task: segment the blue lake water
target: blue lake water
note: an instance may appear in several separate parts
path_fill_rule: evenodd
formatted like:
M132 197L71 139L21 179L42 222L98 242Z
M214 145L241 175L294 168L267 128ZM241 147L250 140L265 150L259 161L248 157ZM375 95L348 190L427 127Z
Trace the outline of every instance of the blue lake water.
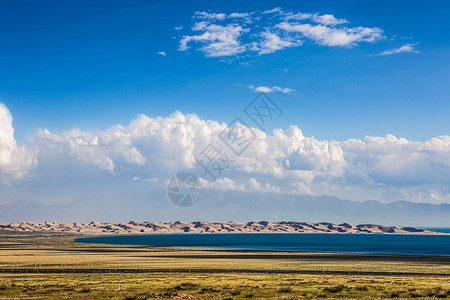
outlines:
M232 234L167 234L106 236L76 239L75 241L85 243L97 243L121 245L171 246L182 247L200 247L234 249L287 251L326 252L369 253L392 254L444 255L450 255L450 235L399 235L377 234L319 234L309 233L305 234L297 233L246 233L242 234L234 233Z
M426 227L420 229L424 229L437 232L444 233L450 233L450 228L446 227L429 227L425 228Z

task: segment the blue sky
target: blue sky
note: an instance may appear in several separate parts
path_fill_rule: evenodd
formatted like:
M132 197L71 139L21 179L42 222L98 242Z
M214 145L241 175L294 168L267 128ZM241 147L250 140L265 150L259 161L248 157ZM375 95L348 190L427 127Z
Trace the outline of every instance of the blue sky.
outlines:
M228 121L255 95L244 86L281 86L296 90L287 96L278 92L271 95L284 107L285 115L273 126L284 128L291 124L298 124L306 134L325 139L361 138L367 135L381 136L388 133L412 139L422 140L447 133L449 105L449 37L447 12L449 4L443 0L430 5L421 1L345 1L338 3L334 1L220 2L203 1L159 3L154 1L134 1L130 4L119 1L96 1L92 3L79 1L4 1L0 4L2 45L0 49L0 97L13 114L17 139L32 135L40 127L59 132L76 127L88 130L104 128L117 123L126 123L141 112L151 116L166 116L176 110L186 113L194 112L204 119ZM313 42L264 55L205 57L193 43L188 51L179 51L180 36L189 34L195 12L223 13L264 11L275 7L294 12L329 14L348 20L350 26L376 27L382 29L385 38L373 43L362 42L352 47L336 47L320 46ZM419 53L404 53L386 56L368 56L413 43ZM184 30L174 30L178 26L183 26ZM167 56L158 55L163 50ZM230 62L220 62L224 57Z
M450 201L450 192L447 178L450 173L450 98L450 22L447 15L450 5L447 1L311 1L135 1L0 1L0 104L0 155L0 189L4 203L31 198L52 202L90 195L100 184L102 193L115 193L134 189L136 184L146 182L156 189L164 188L166 180L178 171L194 169L195 157L230 120L243 113L243 108L263 90L283 109L283 115L273 120L244 156L239 158L223 180L209 184L213 188L229 190L301 193L316 195L332 195L355 200L375 199L382 201L404 200L441 203Z

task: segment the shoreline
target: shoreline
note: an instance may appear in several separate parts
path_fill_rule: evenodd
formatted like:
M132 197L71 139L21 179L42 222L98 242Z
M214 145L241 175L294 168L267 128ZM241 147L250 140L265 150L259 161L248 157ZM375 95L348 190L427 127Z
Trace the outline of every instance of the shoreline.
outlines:
M352 225L348 223L336 224L325 222L316 223L295 221L270 222L264 221L243 223L237 222L227 222L221 223L201 221L191 222L145 222L129 221L128 223L100 222L82 223L40 222L28 222L0 223L0 230L16 232L64 233L69 234L92 235L131 235L154 234L235 234L239 233L243 234L248 233L305 233L338 234L376 234L399 235L449 235L449 233L439 232L411 227L386 226L374 224L368 224Z

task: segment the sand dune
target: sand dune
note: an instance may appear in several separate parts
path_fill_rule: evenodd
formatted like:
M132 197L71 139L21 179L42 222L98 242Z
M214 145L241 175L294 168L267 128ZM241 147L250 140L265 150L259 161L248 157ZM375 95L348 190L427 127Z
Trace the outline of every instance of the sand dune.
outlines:
M272 233L342 233L383 234L440 234L431 231L409 227L390 227L372 224L353 225L345 223L339 225L325 222L318 223L302 222L268 222L264 221L243 223L235 222L217 223L200 221L187 223L179 221L175 222L158 222L160 223L131 221L127 223L103 223L99 222L83 223L70 223L48 222L41 223L33 222L0 223L0 229L23 232L54 232L84 234L140 234L163 233Z

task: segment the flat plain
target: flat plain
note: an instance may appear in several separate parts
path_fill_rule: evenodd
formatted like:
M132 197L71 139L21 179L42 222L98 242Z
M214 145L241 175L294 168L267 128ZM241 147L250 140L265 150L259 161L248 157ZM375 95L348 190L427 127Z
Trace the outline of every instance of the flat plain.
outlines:
M229 250L135 246L125 246L76 243L72 240L80 235L41 233L24 233L0 231L0 299L99 299L103 298L122 299L253 299L267 298L271 299L332 298L346 299L419 298L450 298L450 256L393 255L285 252Z

